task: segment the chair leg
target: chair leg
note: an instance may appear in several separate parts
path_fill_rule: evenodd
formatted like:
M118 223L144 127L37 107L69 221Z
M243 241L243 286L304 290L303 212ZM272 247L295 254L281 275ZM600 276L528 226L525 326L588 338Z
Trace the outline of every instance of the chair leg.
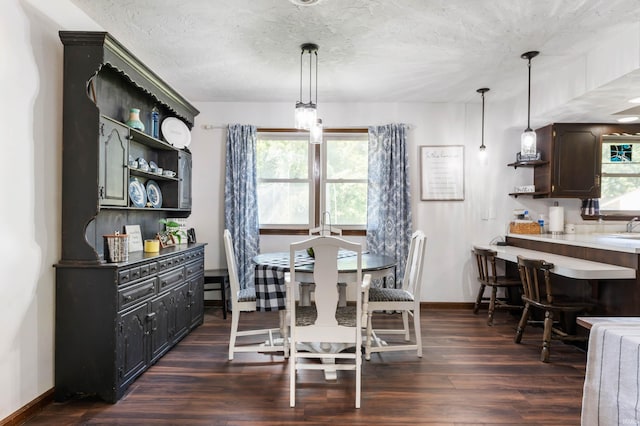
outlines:
M515 343L520 343L522 338L522 335L526 326L528 322L529 313L530 307L529 303L525 303L520 321L518 324L515 337L514 340Z
M355 408L360 408L361 402L361 362L362 362L361 358L356 356L355 363L356 361L356 368L355 372L356 376L356 389L355 404ZM361 351L361 348L357 348L357 350Z
M475 304L474 303L473 313L476 314L478 313L479 309L485 289L486 285L482 284L481 283L478 293Z
M546 363L549 362L550 354L550 350L551 338L553 323L553 312L548 310L545 313L544 325L543 338L543 343L541 355L541 361Z
M234 352L237 336L239 321L240 312L238 309L234 309L232 312L231 330L230 334L228 359L233 361L234 357Z
M491 290L491 294L489 307L488 312L488 319L487 324L490 326L494 325L493 324L494 315L496 299L497 295L497 287L492 285Z
M290 356L289 361L290 388L290 407L295 407L295 402L296 380L296 373L297 369L296 368L297 356L295 344L291 344L289 348L289 352Z
M416 338L417 352L417 356L422 359L422 343L421 336L420 313L420 307L418 303L414 310L413 316L414 320L414 330Z
M372 332L373 334L372 325L372 311L369 311L367 315L366 339L365 348L365 358L366 360L370 360L371 354Z
M404 336L405 341L410 341L410 332L408 318L409 314L408 311L403 311L402 314L403 325L405 333L405 338Z

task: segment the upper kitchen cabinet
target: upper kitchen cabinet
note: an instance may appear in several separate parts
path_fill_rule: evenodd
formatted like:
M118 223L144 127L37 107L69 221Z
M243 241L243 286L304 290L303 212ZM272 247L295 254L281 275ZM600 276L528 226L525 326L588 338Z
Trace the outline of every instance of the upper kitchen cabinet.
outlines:
M158 230L158 220L164 217L189 217L191 209L191 155L183 142L185 138L190 140L190 130L199 111L108 33L97 32L61 31L59 35L64 47L63 130L62 227L62 262L75 261L90 262L101 261L103 256L103 236L118 231L126 224L140 224L143 235L154 236ZM140 118L146 129L135 129L126 125L131 108L140 109ZM155 124L160 132L152 133L152 111L157 113ZM171 132L163 135L164 121L172 123ZM136 191L130 193L130 185ZM152 196L144 200L150 191Z
M545 193L552 198L598 198L600 194L600 139L602 127L596 124L568 124L556 123L536 130L537 138L537 145L542 158L549 161L547 166L534 168L534 184L537 191Z
M541 155L541 161L509 164L512 166L523 166L534 167L534 178L535 192L528 194L524 193L511 195L531 195L537 198L545 197L552 198L599 198L601 194L601 144L603 135L633 133L640 132L640 125L599 124L589 123L554 123L536 130L537 138L537 148Z

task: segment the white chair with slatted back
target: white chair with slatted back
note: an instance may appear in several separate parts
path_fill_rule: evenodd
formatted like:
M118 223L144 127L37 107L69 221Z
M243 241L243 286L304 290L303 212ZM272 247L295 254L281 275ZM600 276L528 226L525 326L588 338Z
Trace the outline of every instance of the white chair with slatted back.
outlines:
M253 329L238 331L240 316L241 312L252 312L256 311L256 296L254 287L244 289L240 289L236 259L231 235L229 231L225 229L224 234L224 242L230 285L230 293L232 316L228 359L233 361L235 352L275 352L282 351L286 356L287 352L284 343L286 336L284 336L283 344L275 345L274 333L280 333L280 328ZM251 336L259 336L262 335L268 338L268 344L263 341L262 343L252 343L238 342L238 337Z
M321 236L290 245L291 267L286 279L287 287L287 303L290 321L290 406L295 408L296 380L296 372L300 370L354 370L356 375L355 407L360 408L361 390L362 343L362 329L364 322L364 314L368 297L368 290L371 278L369 274L362 278L362 253L360 244L349 242L337 237ZM311 307L297 306L294 295L297 283L294 261L296 251L304 251L310 247L314 249L315 259L313 279L316 284L315 300ZM339 249L351 250L357 253L357 265L355 276L354 294L355 306L338 307L338 261L337 257ZM340 352L339 349L329 350L333 343L341 348L353 347L354 351ZM305 346L305 351L299 351L301 345ZM313 358L317 362L308 362Z
M417 350L417 357L422 357L422 346L420 320L420 293L426 236L420 231L415 231L412 236L405 268L405 273L402 283L402 287L397 289L385 288L371 288L369 292L369 300L367 316L367 334L365 350L365 359L370 360L371 352L380 352L412 350ZM372 320L375 311L387 311L402 312L403 329L373 329ZM379 336L384 335L404 335L405 342L391 343L382 341ZM415 343L405 343L411 341L409 322L409 316L413 316ZM376 345L372 346L373 341Z
M342 229L330 226L329 227L323 226L319 226L321 227L310 228L309 231L309 235L312 236L342 236Z
M342 236L342 229L333 227L331 225L327 226L323 224L322 226L309 229L309 236ZM309 306L310 302L310 295L315 289L315 283L300 283L300 292L301 298L299 303L303 306ZM346 306L346 283L340 283L341 288L340 293L340 306Z

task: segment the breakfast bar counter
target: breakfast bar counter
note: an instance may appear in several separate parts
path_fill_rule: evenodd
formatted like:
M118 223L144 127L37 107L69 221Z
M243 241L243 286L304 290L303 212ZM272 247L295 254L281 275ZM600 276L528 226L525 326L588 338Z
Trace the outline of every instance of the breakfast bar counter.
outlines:
M640 276L637 272L640 266L640 237L639 233L613 234L568 234L556 236L549 234L507 234L506 239L507 246L499 247L507 253L519 249L532 250L538 253L537 257L553 262L552 257L559 256L603 264L609 266L598 266L592 271L588 271L588 264L581 264L587 268L582 271L582 275L574 276L570 274L562 274L569 279L576 278L590 280L594 285L594 293L597 293L598 305L594 314L598 315L627 316L640 316ZM636 271L634 276L630 276L630 270ZM615 272L616 267L623 267L619 271Z

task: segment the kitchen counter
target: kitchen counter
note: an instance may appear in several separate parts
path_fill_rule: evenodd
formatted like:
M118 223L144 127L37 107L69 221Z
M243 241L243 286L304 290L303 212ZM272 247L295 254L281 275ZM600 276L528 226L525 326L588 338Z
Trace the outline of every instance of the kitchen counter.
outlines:
M615 236L620 234L608 233L610 234L564 234L560 235L544 234L515 234L509 233L506 237L557 244L606 250L638 254L640 253L640 233L632 233L631 235L639 238L623 238Z
M610 279L636 279L636 269L606 263L590 261L572 257L554 254L511 246L484 245L478 244L474 246L476 247L493 250L497 253L496 257L514 263L518 262L517 256L521 256L534 259L543 259L548 262L555 264L552 273L570 278L591 280Z

